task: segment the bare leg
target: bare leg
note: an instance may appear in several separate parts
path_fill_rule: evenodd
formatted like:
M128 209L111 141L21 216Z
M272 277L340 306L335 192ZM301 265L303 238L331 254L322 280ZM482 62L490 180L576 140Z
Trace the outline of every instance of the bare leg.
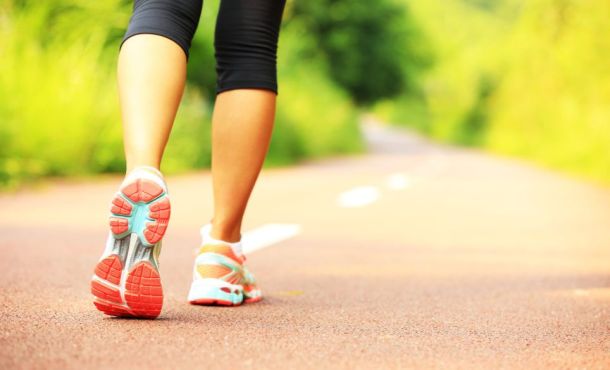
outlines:
M270 140L275 116L276 94L271 91L260 89L237 89L223 92L218 94L214 110L212 124L212 168L214 200L214 215L211 236L218 239L230 242L240 241L241 235L241 225L247 203L265 158Z
M186 74L186 57L184 51L174 42L164 37L150 34L142 34L133 36L126 40L121 49L118 64L118 76L119 94L122 116L125 152L128 172L135 167L145 165L159 168L163 154L184 89Z
M95 275L91 282L91 291L95 297L94 303L98 309L108 315L149 318L156 318L161 312L163 297L158 268L158 259L162 239L166 231L170 215L170 205L166 187L159 175L149 169L133 172L134 168L141 166L159 167L161 159L183 91L185 80L186 55L182 48L166 38L147 34L140 34L127 38L123 44L119 55L118 68L119 95L123 121L125 151L127 160L127 171L132 173L122 183L120 192L115 194L112 201L109 220L110 231L102 257L95 268ZM140 279L145 275L152 279Z

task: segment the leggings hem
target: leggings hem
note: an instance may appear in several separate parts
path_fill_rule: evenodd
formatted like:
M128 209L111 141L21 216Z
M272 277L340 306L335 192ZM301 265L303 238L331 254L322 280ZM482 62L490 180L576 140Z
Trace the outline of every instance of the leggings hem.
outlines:
M134 30L124 35L124 36L119 47L119 51L125 42L130 38L137 35L146 34L150 34L160 36L170 40L177 44L181 48L185 54L188 61L189 57L189 48L182 42L176 38L175 38L163 31L149 28Z
M268 90L273 92L277 95L279 95L278 88L277 84L272 83L268 82L258 81L250 80L252 81L233 81L229 83L226 83L216 88L216 93L217 95L223 92L231 90L240 89L261 89Z

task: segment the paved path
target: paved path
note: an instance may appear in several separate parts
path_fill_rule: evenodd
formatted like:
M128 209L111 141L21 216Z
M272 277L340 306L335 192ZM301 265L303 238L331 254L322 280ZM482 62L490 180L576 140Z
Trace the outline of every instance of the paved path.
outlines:
M189 287L193 254L199 240L198 227L211 216L211 185L208 171L168 178L174 213L162 252L161 269L166 297L161 319L154 321L108 318L94 310L88 290L93 267L103 249L108 202L119 180L116 176L92 181L53 183L46 188L0 197L0 368L80 369L259 368L365 368L574 368L601 369L610 367L610 191L515 161L493 157L479 152L434 145L413 136L368 124L364 126L371 143L371 154L309 163L294 168L265 170L255 191L245 222L247 231L269 223L298 224L301 232L292 238L249 254L249 263L266 294L264 302L233 308L191 307L185 299Z

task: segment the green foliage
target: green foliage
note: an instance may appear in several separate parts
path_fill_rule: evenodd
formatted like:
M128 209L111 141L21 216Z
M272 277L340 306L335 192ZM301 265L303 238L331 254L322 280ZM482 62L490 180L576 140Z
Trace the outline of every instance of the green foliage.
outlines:
M377 104L376 112L391 121L406 123L438 139L466 145L482 146L496 152L529 158L546 165L610 182L610 53L610 38L603 36L610 34L610 2L567 0L501 0L433 0L425 1L405 0L411 7L414 17L431 43L437 63L422 76L422 92L420 96L406 95Z
M523 11L507 44L514 59L507 67L504 73L504 82L495 94L489 122L490 130L486 145L495 151L532 158L544 164L581 174L610 183L610 40L610 18L610 3L605 1L539 0L525 3Z
M200 168L209 167L211 160L211 122L210 118L212 108L207 99L204 98L200 90L193 86L187 86L184 96L173 127L171 136L165 151L162 167L164 172L173 173L195 168Z
M216 21L216 17L219 5L218 1L204 1L202 13L197 30L192 42L188 64L188 71L187 78L190 85L196 87L201 91L204 98L211 102L215 98L216 84L216 78L214 52L214 33Z
M290 23L283 28L278 49L278 72L279 90L276 122L267 160L267 165L278 165L290 163L301 158L318 157L340 153L356 152L363 149L362 141L358 125L358 112L348 95L327 76L325 60L313 57L307 57L308 41L307 29L302 28L300 24Z
M266 165L283 165L305 158L363 150L357 123L358 106L376 103L374 111L392 121L407 123L435 138L461 144L486 147L494 151L531 158L539 162L610 182L610 38L604 36L610 33L610 2L563 0L385 0L367 3L332 0L288 1L280 42L278 67L280 86L276 124ZM40 177L123 171L124 163L115 70L118 47L131 11L131 0L88 1L80 0L0 0L0 187L15 187L22 182ZM210 120L215 91L213 35L218 3L206 1L189 62L189 82L166 153L163 170L171 172L209 166L210 157Z
M19 2L5 1L0 11L0 56L0 137L3 141L0 156L0 186L13 186L26 179L42 176L75 174L90 169L98 171L116 168L120 151L114 156L108 148L117 147L117 130L108 124L118 116L113 85L107 82L113 80L106 46L114 36L114 28L128 19L116 12L123 6L121 2L108 0L103 2L72 1L54 2Z
M61 176L100 172L121 172L125 168L115 74L115 66L119 43L131 10L127 2L115 0L106 2L70 1L8 3L2 10L0 35L5 42L0 45L0 53L5 57L0 59L0 118L2 122L0 129L0 187L15 187L22 182L45 176ZM208 165L209 160L209 107L197 92L189 89L177 118L174 132L168 146L164 168L169 172Z
M282 91L278 98L277 122L270 147L270 153L267 164L286 164L302 158L326 156L337 153L346 153L359 151L363 148L357 121L358 115L348 96L336 86L332 84L325 75L316 70L311 70L307 68L296 68L282 80Z
M2 0L0 7L0 115L0 188L13 188L24 182L46 176L66 176L90 173L123 171L125 166L123 152L115 70L119 44L131 13L131 1L115 0L96 2L81 0L62 0L34 1ZM305 63L301 59L304 46L318 41L294 27L286 27L280 38L280 93L276 124L266 165L285 165L303 158L357 151L362 148L357 122L357 110L343 90L332 81L321 58L313 55ZM218 2L206 2L189 61L188 84L164 158L163 168L167 173L210 166L210 123L212 104L215 97L215 75L213 53L213 32Z
M336 0L320 0L316 1L300 1L295 3L292 22L301 23L315 41L304 54L317 55L321 52L327 61L330 75L340 86L346 89L358 104L368 104L383 98L393 97L402 92L411 93L417 90L416 77L429 62L430 55L422 45L421 35L415 26L407 7L392 0L380 0L373 2L355 2Z

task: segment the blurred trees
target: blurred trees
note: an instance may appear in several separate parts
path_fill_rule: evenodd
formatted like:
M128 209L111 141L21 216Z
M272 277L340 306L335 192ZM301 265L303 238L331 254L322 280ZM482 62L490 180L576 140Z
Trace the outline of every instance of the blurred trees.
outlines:
M610 2L585 0L430 0L426 1L402 0L409 5L413 16L426 35L434 52L436 64L421 75L422 92L421 100L405 95L376 104L376 111L389 120L408 124L438 139L460 144L481 146L500 153L524 157L546 165L610 183L610 45Z
M486 142L487 147L499 152L533 159L543 164L581 174L610 183L610 17L610 1L547 0L539 0L525 3L506 44L505 58L512 60L502 68L503 78L493 97L493 105L489 107L489 127Z
M115 77L115 69L118 46L131 12L131 1L113 0L94 2L83 0L51 0L47 1L1 0L0 5L0 140L0 187L14 187L27 180L45 176L61 176L97 172L121 172L124 164ZM285 79L276 128L270 150L268 163L287 164L304 157L357 150L361 148L356 119L356 110L346 95L315 67L295 65L284 70ZM211 102L214 98L215 75L212 43L217 4L207 0L189 64L189 82L165 156L164 169L170 172L209 165ZM300 81L304 76L316 82L315 86ZM296 39L289 34L285 38L293 43ZM282 47L289 52L298 50L292 47ZM325 99L329 105L320 104L321 97ZM281 56L286 61L291 56Z
M372 2L351 2L335 0L287 1L278 57L279 90L277 120L266 164L289 164L302 158L357 151L363 149L357 122L359 110L373 106L375 111L389 120L406 123L438 139L468 145L480 145L499 152L531 158L546 164L610 182L610 37L610 3L588 0L380 0ZM120 41L130 15L132 2L127 0L88 1L84 0L0 0L0 187L15 186L25 180L44 176L123 171L124 165L115 78L115 65ZM209 137L211 105L215 97L213 34L218 1L206 1L189 62L188 84L164 161L164 169L169 172L209 166Z
M304 56L324 57L328 63L330 77L349 92L355 101L360 104L372 103L384 98L390 98L404 92L413 93L417 90L417 76L430 61L430 56L424 46L423 35L418 30L407 6L392 0L379 0L372 2L353 2L338 0L320 0L316 1L295 1L291 22L301 22L309 37L316 41L310 44Z

